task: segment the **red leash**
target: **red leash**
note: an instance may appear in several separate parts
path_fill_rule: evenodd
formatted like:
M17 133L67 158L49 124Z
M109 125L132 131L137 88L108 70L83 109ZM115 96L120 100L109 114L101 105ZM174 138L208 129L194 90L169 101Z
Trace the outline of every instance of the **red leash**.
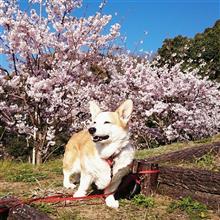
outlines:
M38 198L30 199L26 201L24 201L16 199L5 199L1 201L0 202L0 214L6 212L10 209L23 204L29 204L37 202L52 203L67 201L73 201L88 200L101 198L103 199L108 196L112 194L113 193L108 193L110 194L101 194L91 195L80 197L74 197L70 196L58 195L50 196L42 198ZM16 202L11 207L7 207L6 205L11 202ZM1 207L2 205L2 209Z
M153 174L161 172L158 170L142 170L144 171L139 171L138 174Z
M54 203L56 202L71 201L87 200L94 199L103 198L103 199L108 196L113 194L115 193L109 193L107 194L101 194L89 195L81 197L63 196L58 195L45 197L43 198L37 198L31 199L26 202L28 204L36 202ZM142 170L144 171L139 171L138 174L151 174L158 173L161 171L157 170Z
M26 201L24 201L17 199L4 199L1 201L0 199L0 214L5 212L9 210L11 208L15 207L19 205L25 204L29 204L37 202L53 203L67 201L73 201L88 200L101 198L103 199L110 195L114 194L113 193L109 193L107 194L101 194L91 195L80 197L74 197L70 196L58 195L50 196L42 198L38 198L30 199ZM139 171L138 174L153 174L161 172L158 170L142 170L144 171ZM5 206L10 202L14 202L16 204L14 204L10 207Z
M113 193L108 193L110 194L103 194L89 195L80 197L66 196L54 195L56 196L50 196L42 198L37 198L31 199L26 202L28 204L38 202L52 203L56 202L69 201L74 201L87 200L100 198L104 198L112 194Z

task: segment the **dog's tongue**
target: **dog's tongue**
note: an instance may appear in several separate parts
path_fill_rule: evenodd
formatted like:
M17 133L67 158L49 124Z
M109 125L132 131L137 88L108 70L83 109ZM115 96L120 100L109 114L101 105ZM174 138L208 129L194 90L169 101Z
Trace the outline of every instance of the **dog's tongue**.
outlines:
M97 142L108 139L110 137L107 135L103 136L94 136L93 139L94 142Z

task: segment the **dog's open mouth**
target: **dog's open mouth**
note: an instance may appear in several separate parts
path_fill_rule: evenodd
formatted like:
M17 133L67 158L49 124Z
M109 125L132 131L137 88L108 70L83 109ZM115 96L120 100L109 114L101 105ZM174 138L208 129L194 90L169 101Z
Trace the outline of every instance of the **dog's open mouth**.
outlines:
M109 137L109 135L105 135L103 136L94 136L93 139L94 142L99 142L105 140L107 140Z

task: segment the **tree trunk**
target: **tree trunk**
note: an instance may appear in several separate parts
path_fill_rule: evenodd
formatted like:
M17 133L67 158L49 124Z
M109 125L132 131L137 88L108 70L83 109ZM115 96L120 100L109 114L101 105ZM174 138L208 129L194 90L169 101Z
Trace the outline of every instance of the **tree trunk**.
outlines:
M42 163L42 154L40 149L38 149L38 151L36 153L36 164L38 165Z
M32 154L32 164L35 165L35 164L37 165L42 163L42 151L44 146L45 140L45 136L46 138L45 134L44 136L39 132L34 135L34 146Z
M215 172L206 170L185 168L179 167L175 167L163 166L161 167L160 168L160 173L158 181L161 183L166 184L170 186L178 186L183 188L186 189L194 190L208 193L220 195L220 172Z
M33 133L34 145L32 151L32 164L35 165L36 163L36 147L37 133L35 127L34 130L34 135Z

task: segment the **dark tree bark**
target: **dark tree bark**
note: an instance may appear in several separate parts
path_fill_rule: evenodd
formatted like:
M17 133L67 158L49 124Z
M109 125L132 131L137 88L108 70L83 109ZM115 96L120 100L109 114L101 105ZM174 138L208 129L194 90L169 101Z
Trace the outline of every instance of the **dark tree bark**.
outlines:
M193 169L178 167L161 166L160 168L159 183L165 184L171 186L178 186L184 189L187 189L199 191L213 194L217 194L220 195L220 172L206 171L208 170Z
M47 215L39 211L28 205L24 204L17 206L10 209L8 218L6 219L9 220L52 220Z
M180 197L189 196L202 202L213 208L219 208L220 204L220 172L214 172L205 170L191 169L178 167L160 166L160 174L158 180L159 185L158 190L160 193L168 195L174 197L178 198Z
M46 220L52 220L47 215L32 207L28 205L23 203L22 201L15 197L7 197L0 200L0 219L3 220Z
M220 209L220 195L215 194L205 193L198 191L184 189L180 187L172 187L165 184L160 184L158 189L158 193L164 195L166 195L176 199L179 199L190 196L191 198L200 202L204 204L208 207L213 209L218 210Z
M138 173L140 177L141 181L141 193L147 196L148 195L152 194L156 190L157 186L158 173L151 173L151 171L157 171L158 169L158 164L147 163L143 160L134 160L132 170L133 173ZM144 173L145 171L150 172L148 173Z

